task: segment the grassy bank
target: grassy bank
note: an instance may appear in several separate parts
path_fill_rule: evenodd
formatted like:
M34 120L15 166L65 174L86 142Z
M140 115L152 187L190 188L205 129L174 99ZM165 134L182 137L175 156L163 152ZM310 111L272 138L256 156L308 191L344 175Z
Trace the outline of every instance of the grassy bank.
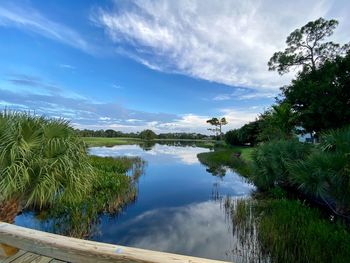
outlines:
M213 148L215 144L215 140L202 140L180 139L156 139L149 141L145 141L138 138L117 137L113 138L101 137L82 137L82 139L87 145L89 147L107 146L124 145L139 144L137 145L150 144L154 144L156 143L165 144L177 142L185 144L193 144L198 147L209 148Z
M249 166L248 164L251 160L251 155L254 148L250 147L230 147L226 146L228 147L223 147L215 148L215 150L211 152L207 152L198 154L197 156L200 162L208 167L208 171L216 175L225 175L225 168L223 167L228 167L235 170L244 176L249 176L250 172Z
M39 218L50 220L55 228L52 232L61 233L72 236L83 237L91 233L91 229L98 218L98 214L104 212L112 213L119 211L124 204L135 199L136 195L135 181L143 168L143 161L139 158L105 158L90 156L87 153L86 145L71 127L67 121L42 117L26 113L5 111L0 113L0 221L12 222L18 212L24 209L37 212ZM129 176L131 169L134 176Z
M265 262L266 259L270 258L272 262L326 262L347 262L350 257L350 234L346 231L344 226L330 221L322 217L317 209L311 208L305 204L297 200L279 199L268 199L232 200L229 199L225 200L225 207L227 214L231 217L234 228L240 233L239 237L241 242L245 245L244 249L248 250L253 247L254 249L254 262Z
M133 138L117 137L113 138L101 137L82 137L82 139L87 145L89 147L108 146L121 145L140 144L142 141L138 138Z
M44 220L48 220L52 223L50 231L56 233L79 238L86 238L95 233L98 222L99 215L104 212L111 214L119 212L126 204L134 201L137 196L137 189L135 184L139 176L142 172L144 161L137 157L117 157L119 158L90 156L89 161L95 172L94 183L88 195L83 199L68 203L64 202L60 202L49 208L41 211L38 217ZM132 171L131 176L127 175L128 171Z

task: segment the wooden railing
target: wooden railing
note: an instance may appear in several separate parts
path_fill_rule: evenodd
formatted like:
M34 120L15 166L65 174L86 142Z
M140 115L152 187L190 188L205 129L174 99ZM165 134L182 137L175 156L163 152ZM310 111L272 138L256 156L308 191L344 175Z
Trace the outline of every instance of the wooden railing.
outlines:
M220 261L181 255L128 247L91 241L68 237L26 228L6 223L0 222L0 242L4 252L9 254L13 253L18 249L30 252L48 257L70 262L78 262L89 263L102 262L155 263L178 263L182 262L193 263L219 263L224 261Z

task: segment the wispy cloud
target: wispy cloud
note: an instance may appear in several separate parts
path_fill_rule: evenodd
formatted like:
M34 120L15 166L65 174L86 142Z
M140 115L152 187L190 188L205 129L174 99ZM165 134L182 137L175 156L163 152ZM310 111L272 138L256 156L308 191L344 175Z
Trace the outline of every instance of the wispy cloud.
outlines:
M215 101L223 101L232 99L231 96L231 94L220 94L216 96L212 99Z
M110 38L117 46L118 52L126 54L150 68L163 71L180 73L199 78L235 86L250 87L262 90L278 87L289 82L290 76L279 77L275 72L268 72L266 64L268 60L274 52L284 47L284 40L291 31L311 20L316 19L321 16L342 19L347 15L340 12L343 8L332 8L345 2L311 0L307 1L299 0L291 2L281 1L244 1L236 0L210 1L192 0L166 1L136 0L131 2L114 1L114 5L111 9L101 8L93 14L93 21L103 28ZM341 32L334 37L343 36L346 29L340 28ZM218 100L227 98L218 96Z
M115 84L110 85L115 89L122 89L123 87L119 85Z
M238 100L242 100L263 99L268 99L275 98L278 94L278 92L274 90L263 90L259 92L257 92L253 89L243 88L234 88L233 92L224 94L219 94L212 98L213 101L217 101Z
M32 88L34 87L43 89L53 93L57 93L58 92L62 90L57 86L56 85L51 83L47 83L40 78L35 76L32 76L24 74L9 74L7 80L8 81L13 84L19 86L23 86Z
M73 93L65 93L64 89L54 84L50 85L38 77L17 74L7 81L13 83L14 87L30 87L24 92L21 90L6 89L0 86L0 106L21 110L33 110L38 114L42 114L48 116L65 118L71 121L77 128L104 129L108 128L125 131L140 131L146 129L151 129L157 132L193 132L208 133L206 120L211 116L192 114L191 113L179 115L175 114L147 112L130 109L115 103L107 103L99 102L86 98L77 96ZM220 109L219 112L222 116L226 116L229 122L225 129L226 130L239 127L245 123L254 119L257 115L258 108L253 108L245 110L225 109ZM44 93L34 91L38 86L50 92Z
M30 7L26 7L21 4L5 4L0 7L0 26L7 27L15 27L22 30L36 33L50 39L52 39L81 50L85 52L93 54L96 50L81 34L67 26L57 22L51 20L42 14L38 11Z
M77 67L67 64L59 64L59 67L62 68L71 70L75 70L76 68Z

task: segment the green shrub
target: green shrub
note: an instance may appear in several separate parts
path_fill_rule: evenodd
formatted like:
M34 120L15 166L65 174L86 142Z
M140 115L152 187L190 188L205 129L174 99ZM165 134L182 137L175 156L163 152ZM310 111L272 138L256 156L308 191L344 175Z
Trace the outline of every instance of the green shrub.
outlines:
M310 151L310 146L306 144L301 143L296 140L280 140L278 141L271 141L259 145L252 155L253 162L252 163L252 174L251 178L254 184L261 190L265 191L279 184L289 184L289 175L287 167L287 163L304 159Z
M25 201L26 206L32 206L41 207L50 205L59 200L74 201L82 198L90 189L93 176L93 171L91 165L89 164L85 145L76 134L67 121L40 117L24 113L6 112L0 112L0 200L5 201L11 198L19 198Z
M350 212L350 128L343 128L345 129L334 130L322 135L321 140L321 144L306 158L297 162L289 164L288 169L291 175L291 180L304 192L321 198L326 202L327 199L332 199L336 201L336 211L342 214Z

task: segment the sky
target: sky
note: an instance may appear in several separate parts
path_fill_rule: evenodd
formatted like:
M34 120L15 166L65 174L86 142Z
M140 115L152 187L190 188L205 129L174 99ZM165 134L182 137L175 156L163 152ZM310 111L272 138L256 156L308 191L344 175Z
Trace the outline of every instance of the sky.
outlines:
M337 19L340 23L330 40L343 44L349 42L350 15L350 0L297 0L293 1L251 0L176 0L134 0L46 0L0 0L0 108L29 111L50 117L68 119L76 129L113 129L131 133L152 128L156 133L167 132L193 132L208 133L206 120L212 117L226 117L229 123L223 131L239 127L255 118L274 103L280 87L289 83L295 72L281 76L275 72L268 71L267 62L274 52L284 50L286 37L295 29L320 17Z

